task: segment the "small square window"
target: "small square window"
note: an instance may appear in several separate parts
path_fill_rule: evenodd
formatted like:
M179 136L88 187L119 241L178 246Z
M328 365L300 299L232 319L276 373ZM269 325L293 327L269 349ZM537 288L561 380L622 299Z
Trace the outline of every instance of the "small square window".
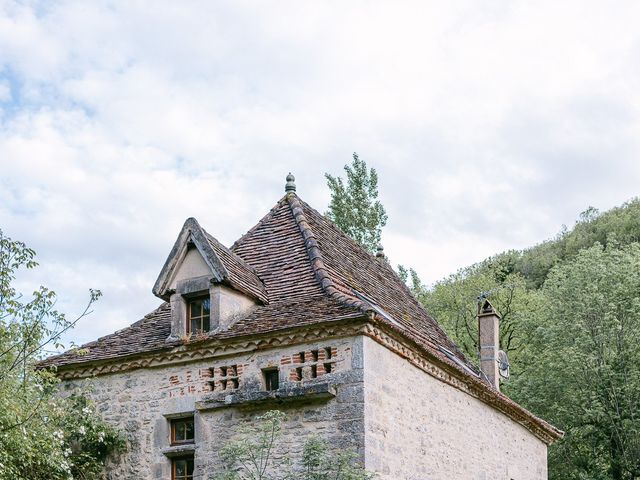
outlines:
M210 297L200 297L202 298L193 299L188 302L188 318L187 325L188 333L199 334L197 333L208 332L210 329Z
M172 480L193 480L194 464L194 460L193 456L184 457L176 458L172 460Z
M177 419L171 420L171 445L176 445L190 443L194 443L194 421L193 417Z
M278 369L263 369L263 373L265 388L268 391L273 391L279 389L279 373Z

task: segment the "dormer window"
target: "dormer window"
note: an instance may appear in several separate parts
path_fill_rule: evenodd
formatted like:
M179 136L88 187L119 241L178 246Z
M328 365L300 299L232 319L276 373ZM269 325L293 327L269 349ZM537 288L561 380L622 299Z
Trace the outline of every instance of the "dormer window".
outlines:
M211 333L226 330L235 323L246 316L258 305L268 303L268 296L264 284L253 268L242 259L203 230L195 219L191 218L186 221L160 274L153 289L155 295L170 303L171 313L171 333L167 339L168 343L176 342L201 333L207 336Z
M210 299L208 296L188 300L187 317L187 333L197 334L210 331Z

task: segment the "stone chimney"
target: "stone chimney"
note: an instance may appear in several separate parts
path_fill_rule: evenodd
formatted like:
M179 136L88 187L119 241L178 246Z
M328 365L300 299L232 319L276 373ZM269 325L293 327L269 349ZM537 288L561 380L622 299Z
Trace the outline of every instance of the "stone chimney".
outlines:
M500 317L489 301L485 298L481 298L478 304L479 344L480 366L481 371L495 389L499 391L500 387L499 365L498 361L499 343L499 327Z

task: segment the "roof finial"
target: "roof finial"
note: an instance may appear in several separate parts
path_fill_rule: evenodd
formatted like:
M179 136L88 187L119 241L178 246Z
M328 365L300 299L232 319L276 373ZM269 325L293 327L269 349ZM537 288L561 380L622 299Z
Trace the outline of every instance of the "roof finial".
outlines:
M384 249L382 244L378 244L377 248L376 249L376 257L379 258L385 258Z
M290 171L286 178L285 192L287 193L296 191L295 177L293 176Z

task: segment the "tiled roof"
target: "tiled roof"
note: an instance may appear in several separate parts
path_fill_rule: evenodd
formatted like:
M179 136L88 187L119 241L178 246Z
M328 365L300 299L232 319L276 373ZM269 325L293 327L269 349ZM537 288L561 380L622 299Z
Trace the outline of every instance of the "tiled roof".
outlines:
M262 220L228 249L206 232L192 218L184 224L190 231L199 230L221 264L225 280L233 287L267 300L228 330L211 335L218 338L263 333L304 325L363 315L374 311L380 322L389 324L414 340L440 358L447 359L440 347L452 352L471 372L476 370L414 297L385 260L372 256L323 216L293 194L286 194ZM87 353L80 355L70 352L47 359L43 364L60 366L121 357L170 348L175 345L165 342L170 332L170 307L166 303L131 326L83 346Z
M223 266L226 274L224 280L232 287L253 297L258 299L263 303L268 303L268 295L265 287L256 272L254 268L249 265L241 258L233 253L209 234L204 232L206 238L211 248L213 249Z
M245 318L237 322L229 329L211 336L218 338L268 333L293 327L362 316L362 311L328 296L316 279L303 238L287 198L283 197L263 219L229 249L225 247L202 229L203 234L228 273L233 287L242 282L251 285L246 273L248 268L258 279L268 297L268 302L258 306ZM54 365L60 367L102 360L111 360L175 347L179 342L167 343L166 340L170 333L170 310L167 302L132 326L82 346L80 355L73 351L48 358L39 365L45 367ZM198 224L194 221L187 224Z
M453 353L473 371L475 368L416 299L385 259L371 255L352 239L341 232L332 222L305 203L294 197L292 201L295 208L301 208L305 220L317 243L317 247L321 253L327 276L332 280L338 294L350 299L354 302L360 301L362 308L375 311L383 322L388 322L394 325L441 357L445 356L439 347L445 348Z
M95 361L111 360L137 354L141 352L153 352L166 348L165 341L170 334L171 328L169 303L165 302L152 312L128 327L85 344L81 347L62 354L50 357L40 363L41 367L70 365Z

